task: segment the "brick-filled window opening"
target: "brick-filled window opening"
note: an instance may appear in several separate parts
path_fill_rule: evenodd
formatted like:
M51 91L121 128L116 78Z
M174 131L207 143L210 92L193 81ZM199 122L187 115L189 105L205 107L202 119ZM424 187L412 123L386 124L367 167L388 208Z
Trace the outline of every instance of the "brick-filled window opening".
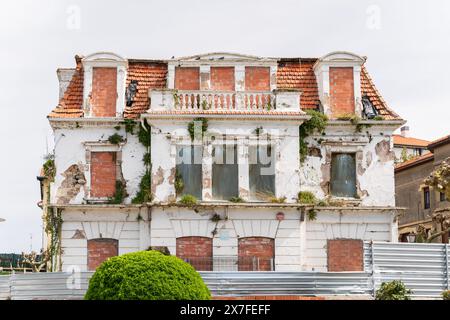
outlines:
M328 272L354 271L364 271L364 259L363 241L358 239L334 239L327 241L327 256Z
M178 195L188 194L193 195L199 199L203 198L202 197L202 154L203 150L202 146L189 145L191 146L177 146L176 171L176 179L180 179L181 190L176 190L180 193Z
M355 153L337 153L333 154L332 153L331 170L330 191L332 196L341 197L349 197L351 198L356 197L356 170Z
M114 239L104 238L97 239L91 239L87 241L88 259L88 270L92 271L96 269L99 265L107 259L114 256L118 256L118 240Z
M265 201L264 200L275 195L275 159L273 149L271 145L256 145L254 146L249 146L249 177L250 195L252 199Z
M91 177L90 196L94 198L101 198L110 197L114 196L116 189L116 164L117 152L91 152Z
M212 198L220 200L229 200L230 198L239 196L238 177L237 147L237 144L224 144L222 145L214 145L212 151L213 162L212 165Z
M238 271L274 271L275 245L274 239L265 237L245 237L243 238L239 238L238 243Z
M227 91L235 91L235 72L234 67L210 67L210 81L212 90Z
M245 67L245 89L248 91L270 91L270 67Z
M94 67L93 70L92 86L91 99L92 115L95 117L116 117L116 102L118 94L117 93L117 68L101 67Z
M197 67L175 67L175 89L182 90L200 90L200 69Z
M423 193L424 205L424 209L429 209L430 207L430 191L429 187L425 187L424 189L423 187Z
M213 271L213 247L212 238L197 236L188 236L186 237L180 237L176 239L176 255L181 259L189 263L198 271Z

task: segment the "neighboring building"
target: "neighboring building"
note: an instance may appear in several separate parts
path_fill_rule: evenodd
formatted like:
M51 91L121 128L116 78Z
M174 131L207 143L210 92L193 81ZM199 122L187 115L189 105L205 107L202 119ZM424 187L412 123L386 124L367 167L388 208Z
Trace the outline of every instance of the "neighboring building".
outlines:
M404 125L401 129L401 135L394 134L393 137L394 144L395 162L400 163L425 154L430 152L427 148L429 141L421 139L410 137L409 132L409 127Z
M450 156L450 135L429 143L427 147L431 152L399 164L395 168L396 206L408 208L399 221L399 231L400 241L407 242L407 235L417 233L417 227L422 224L429 234L432 229L431 215L435 209L448 207L450 203L445 198L444 194L424 185L423 181L443 160Z
M59 69L61 103L47 116L54 133L56 174L49 187L50 195L44 211L49 234L48 246L58 257L54 270L77 267L82 270L95 269L106 257L149 248L165 248L203 270L363 270L362 240L397 241L397 220L400 210L395 207L394 186L394 161L392 133L405 122L386 105L364 67L365 58L346 52L333 52L321 58L268 58L226 53L214 53L167 60L125 59L113 53L97 53L84 57L76 56L76 69ZM299 126L310 117L305 110L319 110L330 117L324 132L299 138ZM310 191L323 202L317 207L297 202L298 191ZM194 195L201 201L196 205L178 202L186 194ZM348 117L362 118L357 124ZM131 134L132 123L137 124Z

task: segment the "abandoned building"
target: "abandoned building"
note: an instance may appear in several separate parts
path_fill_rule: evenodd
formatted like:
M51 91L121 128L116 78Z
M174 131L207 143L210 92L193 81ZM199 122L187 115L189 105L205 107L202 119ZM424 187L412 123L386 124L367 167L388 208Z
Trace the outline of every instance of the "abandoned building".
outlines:
M427 235L430 235L433 230L433 226L432 215L435 211L447 208L450 204L444 193L440 192L425 184L424 181L427 176L446 159L450 157L450 135L431 142L426 146L429 152L420 156L396 165L395 170L395 178L396 200L397 205L406 208L405 214L400 217L399 222L399 240L403 242L409 242L408 235L414 236L418 234L418 228L423 227ZM442 242L449 243L449 235L442 236Z
M363 240L398 241L397 220L402 210L395 205L393 134L404 122L384 101L365 68L366 58L347 52L332 52L320 58L272 58L226 53L214 53L162 60L125 59L117 54L102 52L85 56L75 56L75 68L58 69L60 102L48 116L54 135L54 153L47 160L42 205L47 236L46 244L52 255L52 270L92 270L110 256L151 248L165 251L184 259L200 270L352 271L363 269Z

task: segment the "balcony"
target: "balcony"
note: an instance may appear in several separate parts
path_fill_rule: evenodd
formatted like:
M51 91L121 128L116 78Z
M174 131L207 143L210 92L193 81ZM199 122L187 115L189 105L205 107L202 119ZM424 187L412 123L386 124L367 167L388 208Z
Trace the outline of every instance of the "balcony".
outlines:
M300 108L300 91L210 91L192 90L192 91L165 89L149 90L149 96L151 100L151 104L148 113L157 112L176 112L176 111L197 113L201 112L210 113L218 112L237 113L243 112L248 113L281 113L290 112L298 114L303 114Z

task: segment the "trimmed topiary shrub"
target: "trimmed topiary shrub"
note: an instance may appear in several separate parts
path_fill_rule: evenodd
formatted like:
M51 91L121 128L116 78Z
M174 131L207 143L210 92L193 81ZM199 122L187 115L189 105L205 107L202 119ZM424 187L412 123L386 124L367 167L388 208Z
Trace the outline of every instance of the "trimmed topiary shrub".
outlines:
M395 280L390 282L383 282L380 287L376 292L375 300L410 300L410 296L412 293L412 291L406 288L403 282L399 280Z
M174 256L168 256L156 251L140 251L126 254L110 258L101 264L92 277L89 282L89 287L84 298L87 300L209 300L211 297L209 290L200 276L191 265Z

